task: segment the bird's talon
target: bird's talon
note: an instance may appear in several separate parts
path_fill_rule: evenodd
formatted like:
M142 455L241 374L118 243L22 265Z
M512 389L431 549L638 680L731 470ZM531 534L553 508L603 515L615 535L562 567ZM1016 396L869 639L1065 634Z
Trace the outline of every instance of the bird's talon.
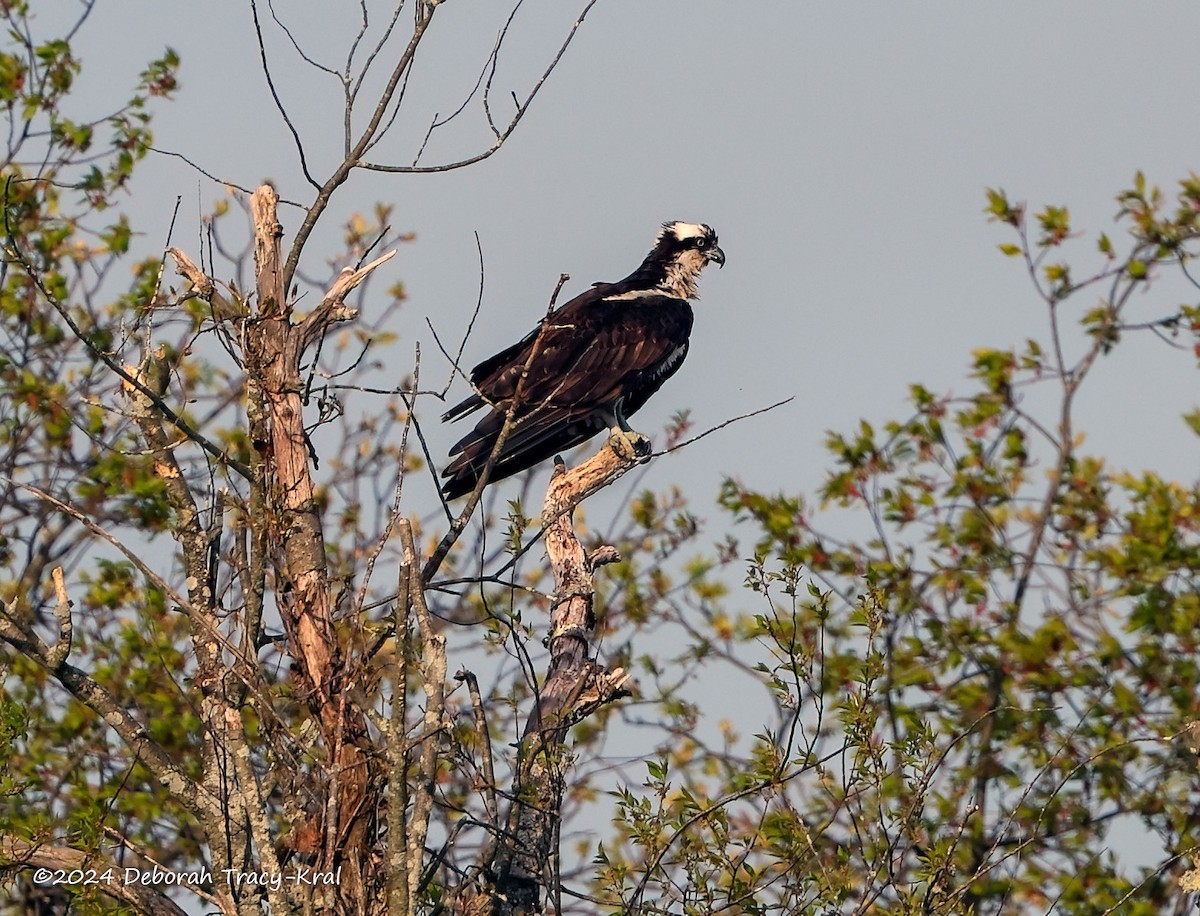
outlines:
M651 443L648 437L635 431L626 431L618 428L611 431L610 436L610 446L621 459L627 462L640 462L649 458L651 451Z
M622 431L618 429L614 429L610 432L609 445L617 456L626 461L632 461L635 456L631 439Z
M650 457L652 450L652 444L650 438L637 432L632 432L630 437L636 457L644 460Z

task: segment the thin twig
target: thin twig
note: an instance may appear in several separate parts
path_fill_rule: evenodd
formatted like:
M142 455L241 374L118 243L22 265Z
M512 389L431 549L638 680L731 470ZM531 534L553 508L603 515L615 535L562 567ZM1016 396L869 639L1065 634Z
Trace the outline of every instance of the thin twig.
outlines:
M259 20L256 0L250 0L250 4L256 37L264 76L276 108L283 119L294 140L298 153L301 169L305 177L313 187L320 190L321 186L311 174L308 167L302 140L287 111L277 91L268 60L263 34Z
M505 415L505 419L485 464L477 477L477 482L464 507L422 569L422 582L428 584L465 528L481 498L482 494L499 459L506 441L517 423L517 412L522 404L524 392L531 367L541 351L549 324L549 320L555 309L558 297L562 288L569 279L569 275L561 274L532 344Z
M464 668L455 675L457 680L466 682L471 699L476 728L476 734L483 773L483 785L479 787L484 799L485 809L489 818L489 822L494 828L499 826L498 806L496 794L497 790L492 753L492 741L477 679L474 673Z
M66 307L46 286L42 278L17 245L10 219L11 207L4 206L5 231L9 241L9 252L44 298L55 310L86 349L117 375L129 386L150 400L163 416L191 440L208 452L222 464L249 480L250 472L247 466L227 454L225 450L220 449L171 408L160 395L148 388L135 375L130 373L109 354L94 343L91 337L83 332ZM10 175L5 190L5 202L9 200L9 187L14 178Z
M546 81L557 67L587 16L598 0L590 0L573 25L557 53L504 130L488 149L460 160L435 166L395 166L363 161L356 164L360 167L369 170L393 173L420 174L443 172L465 167L489 158L499 150L513 133L527 112Z
M652 453L651 457L657 457L668 454L692 444L734 423L768 412L792 402L796 397L793 395L765 407L737 416L728 419L694 436L661 451Z

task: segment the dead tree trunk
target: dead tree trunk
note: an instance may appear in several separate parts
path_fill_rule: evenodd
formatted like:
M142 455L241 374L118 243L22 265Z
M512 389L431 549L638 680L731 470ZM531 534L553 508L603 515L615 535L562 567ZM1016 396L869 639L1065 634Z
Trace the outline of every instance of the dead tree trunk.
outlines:
M424 642L417 667L427 695L418 737L407 739L405 692L409 678L403 651L395 687L392 745L382 754L363 710L351 699L359 671L339 615L336 589L330 578L311 451L303 422L302 359L333 323L355 317L343 299L394 251L357 270L344 270L314 311L295 319L283 281L276 193L264 185L251 198L255 227L256 309L222 298L210 280L181 252L171 252L196 291L213 305L214 316L242 324L248 395L248 423L253 452L248 510L255 516L251 568L272 570L296 695L311 711L325 759L312 789L325 802L294 827L284 846L315 872L338 873L340 880L304 902L322 912L365 914L387 905L391 912L414 914L426 870L424 841L437 784L446 667L444 641L424 605L425 578L410 527L402 518L398 524L405 551L396 631L405 642L411 616ZM556 848L565 776L562 750L570 727L603 705L629 694L624 670L607 671L592 659L594 570L618 557L608 546L586 554L571 528L573 507L639 462L607 447L570 472L558 463L544 505L546 548L557 583L549 631L550 666L519 746L510 807L484 866L486 889L472 895L460 888L447 912L504 915L540 912L547 893L557 890ZM263 828L252 839L261 861L269 871L279 867ZM246 608L252 650L262 612ZM241 723L234 710L228 725L238 735ZM247 766L238 779L256 780Z
M634 463L618 455L607 445L599 453L570 472L558 461L546 495L542 518L549 523L544 538L556 585L548 639L551 657L548 673L520 742L510 810L489 867L493 880L493 913L503 916L541 912L541 888L553 894L557 889L556 847L565 776L562 750L569 728L603 705L630 694L626 687L630 676L622 669L606 670L590 655L595 623L593 574L598 567L619 559L615 548L604 546L587 555L573 530L573 509L583 498L616 478Z
M333 323L354 317L343 298L395 252L391 252L357 271L345 270L313 312L297 323L282 283L281 228L276 215L278 197L272 187L263 185L252 195L257 281L257 315L247 326L246 351L250 398L251 440L259 453L272 542L268 547L276 572L276 589L299 693L317 720L329 767L325 810L311 813L315 822L294 833L320 839L318 848L295 850L317 862L316 871L339 873L338 900L324 904L348 913L362 913L382 877L371 873L380 782L364 715L347 697L347 659L337 631L335 594L328 572L324 538L312 475L310 446L303 426L301 361L305 353Z

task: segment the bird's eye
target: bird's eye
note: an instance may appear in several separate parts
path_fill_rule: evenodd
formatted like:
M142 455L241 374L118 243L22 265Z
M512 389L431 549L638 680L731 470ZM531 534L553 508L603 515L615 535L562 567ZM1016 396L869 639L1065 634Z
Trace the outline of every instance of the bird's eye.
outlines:
M703 237L701 237L696 240L696 247L699 249L703 249L707 247L709 243L707 239Z

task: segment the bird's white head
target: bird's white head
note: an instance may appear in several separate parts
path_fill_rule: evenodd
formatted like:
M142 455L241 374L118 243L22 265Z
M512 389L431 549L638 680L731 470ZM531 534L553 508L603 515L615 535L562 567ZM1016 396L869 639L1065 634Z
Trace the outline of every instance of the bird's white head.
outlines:
M688 299L697 297L697 281L701 270L712 261L723 267L726 257L719 246L716 232L706 224L675 221L665 223L656 240L655 246L647 259L647 266L652 262L661 270L662 276L658 287L678 297Z

